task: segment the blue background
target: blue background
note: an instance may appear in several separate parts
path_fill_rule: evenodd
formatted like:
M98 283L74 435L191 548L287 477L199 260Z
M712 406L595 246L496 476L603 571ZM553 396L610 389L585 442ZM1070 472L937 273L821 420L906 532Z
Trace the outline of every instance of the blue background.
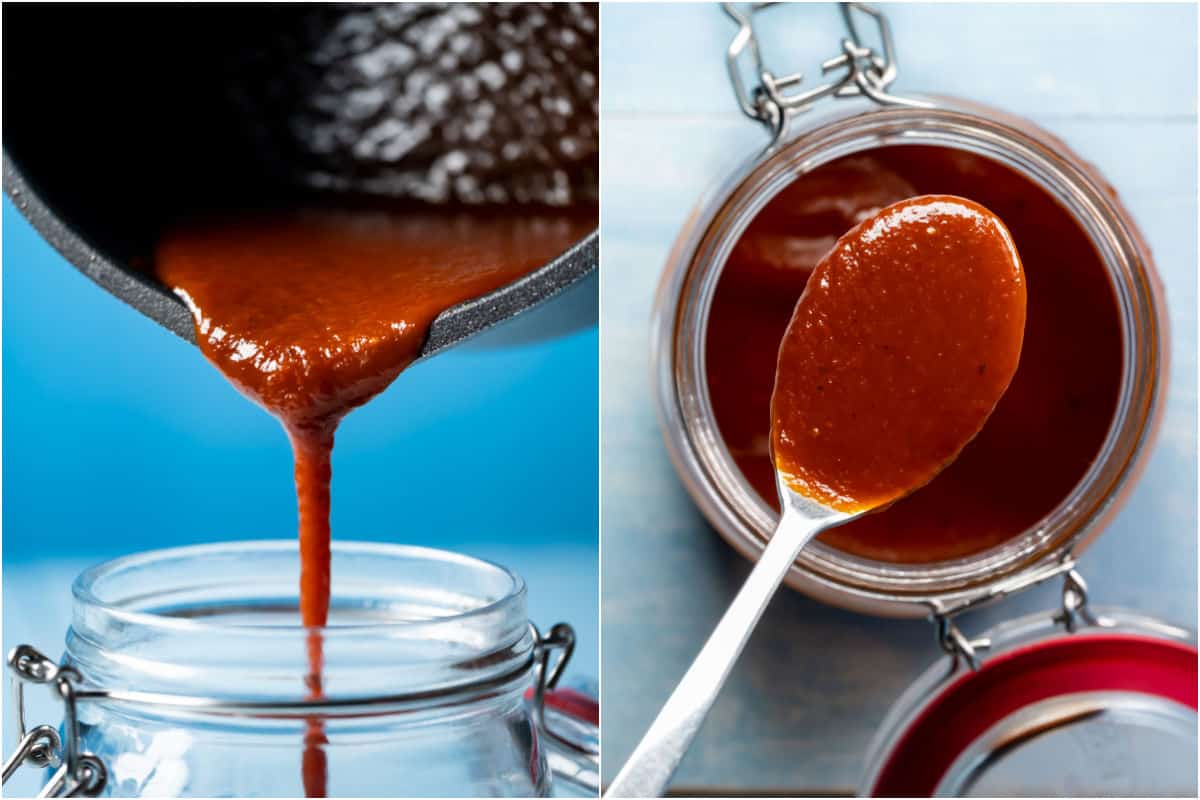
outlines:
M98 288L51 249L6 198L3 208L3 480L4 650L26 640L52 654L60 652L69 616L70 580L90 563L146 549L222 540L295 537L296 512L289 444L277 421L236 392L197 350ZM335 538L384 541L442 547L498 561L521 573L529 585L531 619L544 628L563 619L575 625L581 641L569 677L595 677L598 664L598 333L594 326L550 341L515 347L498 346L494 332L412 367L376 400L352 413L339 428L334 458L332 526ZM29 791L24 775L7 791Z
M289 444L278 422L234 390L194 348L100 290L45 243L6 198L3 213L4 559L13 564L43 556L47 540L80 555L104 556L147 548L232 538L292 536L296 527ZM339 429L335 451L333 525L336 536L461 548L498 541L538 544L597 544L597 336L594 328L550 342L504 350L472 346L417 364L376 400L351 414Z

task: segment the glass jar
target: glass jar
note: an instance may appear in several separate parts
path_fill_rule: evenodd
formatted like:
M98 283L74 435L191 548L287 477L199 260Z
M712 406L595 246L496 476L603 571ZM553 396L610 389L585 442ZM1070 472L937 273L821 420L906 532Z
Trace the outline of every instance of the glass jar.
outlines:
M725 56L738 104L748 116L767 125L773 140L701 199L670 251L655 303L652 324L652 362L659 420L671 459L686 489L716 531L743 556L757 561L777 524L778 514L748 481L721 433L708 380L709 323L719 280L739 241L759 213L795 181L840 158L898 146L941 148L993 161L1044 191L1072 219L1095 250L1111 287L1120 329L1120 376L1116 403L1096 456L1073 487L1039 520L1005 541L970 555L925 563L899 563L850 554L817 540L805 547L784 582L826 603L881 616L930 618L943 654L894 705L871 746L859 792L868 795L907 796L986 794L1024 784L1032 794L1093 794L1120 784L1132 795L1195 790L1197 653L1194 633L1120 610L1090 611L1086 585L1075 569L1078 556L1103 529L1134 485L1148 455L1165 396L1167 333L1161 291L1148 248L1131 217L1102 176L1054 136L1022 119L967 100L931 95L891 94L896 72L890 29L882 11L860 3L839 4L848 30L839 55L821 65L830 82L802 89L800 76L778 77L765 67L753 24L756 8L723 7L740 27ZM1004 623L976 638L957 627L955 615L1056 577L1064 581L1061 609ZM878 26L878 46L868 47L855 26L866 16ZM1112 781L1112 764L1148 766L1142 775L1135 769ZM1165 756L1171 769L1154 768Z
M823 601L869 614L916 617L963 607L1063 570L1102 528L1140 472L1163 400L1166 369L1166 324L1151 256L1132 220L1103 178L1058 140L1027 122L975 103L943 97L919 96L908 99L921 106L880 105L866 98L839 100L821 113L810 111L804 126L782 135L707 195L687 221L670 254L654 306L652 353L659 419L673 463L689 493L719 534L744 556L756 560L776 525L778 514L752 489L722 438L713 409L706 372L707 324L716 286L734 246L755 216L789 184L820 166L844 156L896 145L928 145L970 152L1001 163L1037 184L1061 204L1087 235L1102 258L1117 299L1123 340L1121 381L1117 406L1100 452L1081 481L1043 518L1012 539L977 554L937 563L901 564L853 556L817 541L807 545L786 579L787 584Z
M319 632L323 656L319 695L306 684L313 633L299 625L296 596L298 559L294 541L207 545L151 552L116 560L88 570L75 581L73 618L62 665L37 661L36 651L18 647L9 663L25 681L50 683L67 702L61 737L67 789L75 778L110 796L304 796L327 791L330 796L547 796L553 783L548 761L560 764L581 793L594 795L596 709L589 699L554 687L574 643L569 626L560 625L544 638L527 618L525 585L519 576L500 566L454 553L417 547L338 542L333 545L330 623Z

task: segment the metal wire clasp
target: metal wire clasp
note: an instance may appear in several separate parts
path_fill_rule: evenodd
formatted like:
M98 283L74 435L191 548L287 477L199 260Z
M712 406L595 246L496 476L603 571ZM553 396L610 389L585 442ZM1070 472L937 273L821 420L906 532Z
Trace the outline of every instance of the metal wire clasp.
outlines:
M980 665L979 651L988 649L991 645L990 639L984 638L970 639L957 626L950 616L939 615L934 617L936 628L936 635L939 646L954 659L954 666L961 659L965 661L972 671L978 670Z
M1087 584L1077 570L1071 567L1064 575L1061 605L1059 612L1054 616L1055 622L1063 625L1068 632L1074 632L1081 622L1085 625L1092 626L1102 626L1103 622L1096 617L1088 606L1088 591Z
M597 751L581 742L576 737L566 736L556 731L548 724L545 711L545 693L555 688L575 648L575 635L571 625L560 623L553 626L549 634L543 638L533 627L535 638L534 690L533 695L535 721L540 731L575 752L593 756L599 755ZM551 664L550 656L553 650L560 650L560 656Z
M538 729L574 751L589 752L572 738L560 735L547 724L545 709L545 693L556 688L563 672L573 653L575 645L575 635L571 625L564 623L558 623L552 627L548 635L542 636L531 623L530 627L535 641L534 669L533 711ZM551 663L551 653L555 650L561 651L559 657Z
M12 755L3 765L3 783L7 781L23 763L42 768L58 768L37 797L95 797L102 791L107 781L107 769L95 754L80 751L76 693L81 676L73 667L59 665L31 646L19 645L10 652L7 661L12 685L17 728L16 747ZM39 725L27 731L25 718L24 689L27 683L49 685L64 704L63 736L50 725Z
M1048 569L1036 572L1014 585L997 590L984 599L989 601L1010 595L1017 590L1029 587L1057 575L1063 575L1061 605L1052 618L1056 624L1060 624L1071 634L1082 626L1102 627L1110 623L1095 615L1089 607L1087 583L1076 569L1074 559L1068 554L1058 563ZM956 615L982 603L960 605L952 609L932 609L931 618L935 624L937 640L941 648L953 658L956 666L959 659L964 659L973 671L979 668L979 651L989 648L992 643L987 638L969 639L953 621Z
M890 26L884 14L875 7L861 3L839 3L848 36L841 41L841 53L821 63L821 75L843 71L834 80L802 91L795 91L804 80L803 72L777 76L765 67L753 22L753 14L778 3L760 2L749 4L745 9L734 3L722 3L723 10L740 26L726 53L726 65L739 106L746 115L763 122L772 129L777 139L782 136L789 116L808 110L817 101L827 96L842 97L865 96L882 105L899 105L922 108L933 107L930 103L892 94L887 90L897 77L897 66ZM855 13L870 17L879 29L879 49L864 45L855 22ZM755 83L744 79L741 63L748 52Z

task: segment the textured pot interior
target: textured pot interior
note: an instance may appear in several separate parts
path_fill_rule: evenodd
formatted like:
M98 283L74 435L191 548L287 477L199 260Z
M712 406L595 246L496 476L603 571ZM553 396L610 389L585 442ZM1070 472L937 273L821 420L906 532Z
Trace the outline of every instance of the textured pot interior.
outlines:
M3 64L7 119L4 131L5 188L43 236L91 278L189 340L191 319L173 295L143 272L164 224L196 211L301 203L333 194L341 200L370 196L424 203L594 203L598 192L595 7L513 8L417 6L165 5L59 7L33 4L6 8ZM572 274L518 300L548 296L585 273L576 257L566 270ZM485 104L491 106L489 126L464 132ZM565 63L535 60L533 54L571 53ZM505 146L519 148L512 158L500 158ZM595 242L586 249L594 266ZM520 94L534 85L532 99Z

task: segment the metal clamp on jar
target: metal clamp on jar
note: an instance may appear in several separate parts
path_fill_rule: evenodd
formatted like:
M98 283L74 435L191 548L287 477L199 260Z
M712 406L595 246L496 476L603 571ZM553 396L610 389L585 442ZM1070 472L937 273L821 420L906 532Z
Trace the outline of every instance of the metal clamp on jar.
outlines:
M746 558L757 559L776 524L773 475L766 450L769 396L774 376L773 324L779 339L806 278L787 271L817 258L870 207L923 193L962 194L990 207L1009 223L1029 277L1030 315L1021 369L990 423L998 437L1028 435L1003 404L1040 403L1031 374L1060 358L1038 355L1039 339L1056 324L1044 299L1058 275L1033 243L1042 218L1023 225L1005 215L1019 200L981 195L988 179L1036 195L1098 265L1094 283L1111 288L1112 405L1095 426L1095 441L1059 494L1007 518L1012 529L971 544L969 527L944 523L937 557L908 557L888 552L877 535L856 550L848 532L807 545L785 579L789 585L827 603L879 616L930 618L949 662L939 661L897 704L876 739L860 790L868 794L986 793L989 778L1018 771L1031 750L1085 740L1102 743L1107 725L1135 729L1161 753L1178 754L1179 774L1141 777L1150 789L1194 780L1196 743L1196 650L1194 633L1120 611L1090 611L1076 562L1130 490L1146 458L1165 392L1166 328L1154 265L1136 225L1101 176L1057 139L1023 119L957 98L896 93L897 60L886 16L868 5L841 4L846 31L839 53L820 66L828 81L807 89L800 74L780 77L766 66L754 27L765 4L724 5L739 28L725 57L740 110L767 129L771 142L703 198L671 250L656 300L652 343L659 418L673 463L692 497L717 532ZM1064 580L1063 608L971 637L954 624L958 614L1055 578ZM876 516L908 514L908 528L922 534L922 515L902 502ZM731 321L730 297L749 288L760 293L737 295L755 314ZM934 489L937 480L908 500L933 491L953 499L956 489ZM732 342L738 352L723 365L721 348ZM938 170L921 169L935 157L945 162ZM781 240L795 229L811 239ZM805 181L821 185L805 195Z
M5 781L23 764L52 770L40 796L302 796L300 758L308 721L321 720L330 794L347 796L547 796L554 787L593 795L598 789L598 706L588 694L558 686L575 644L572 628L560 623L543 635L527 618L525 585L519 576L497 565L445 551L377 544L334 543L331 624L322 630L324 696L315 700L305 694L307 630L297 625L295 595L296 545L291 542L246 542L162 550L124 558L90 569L75 581L73 619L61 664L23 644L7 658L17 711L18 745L2 769ZM26 724L26 684L46 684L63 703L63 726Z

